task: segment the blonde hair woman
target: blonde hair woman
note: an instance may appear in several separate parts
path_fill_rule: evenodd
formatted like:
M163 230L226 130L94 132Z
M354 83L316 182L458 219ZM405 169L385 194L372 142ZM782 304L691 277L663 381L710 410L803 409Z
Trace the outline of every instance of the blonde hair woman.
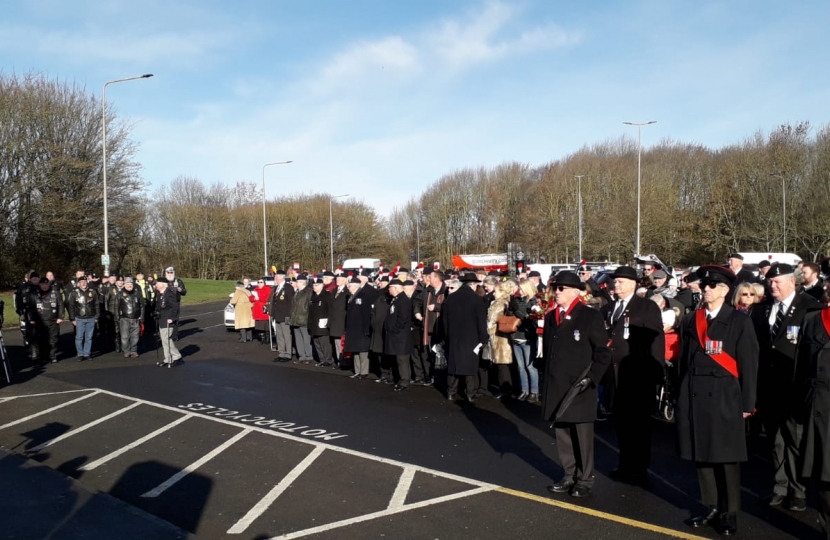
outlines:
M517 289L516 283L509 281L497 283L493 289L494 299L488 310L487 327L490 338L491 354L491 361L498 366L498 373L500 393L495 396L497 399L512 394L512 384L509 365L513 362L511 339L511 334L504 334L498 331L498 320L504 315L514 315L516 303L512 296Z
M745 313L747 313L752 305L758 302L757 293L751 283L743 282L738 285L735 288L732 299L732 306L736 309Z
M533 363L536 356L537 340L537 325L535 320L530 317L531 309L537 304L537 290L535 284L528 279L522 279L518 287L518 296L515 300L517 308L514 314L522 320L522 324L512 338L512 346L520 381L521 392L518 398L521 402L526 400L532 403L538 403L539 385L539 373Z

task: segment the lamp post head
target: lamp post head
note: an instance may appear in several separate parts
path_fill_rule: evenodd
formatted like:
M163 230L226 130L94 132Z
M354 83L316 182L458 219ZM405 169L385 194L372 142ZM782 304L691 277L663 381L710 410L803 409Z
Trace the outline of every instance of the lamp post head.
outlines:
M139 78L148 78L153 77L153 74L144 74Z

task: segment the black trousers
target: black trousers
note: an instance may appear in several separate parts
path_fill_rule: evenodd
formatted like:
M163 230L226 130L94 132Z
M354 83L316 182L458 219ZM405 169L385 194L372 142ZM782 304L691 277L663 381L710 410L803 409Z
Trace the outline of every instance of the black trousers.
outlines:
M429 346L423 345L415 345L411 353L411 358L413 369L414 379L419 380L429 380L432 376L432 366L430 360Z
M806 487L800 475L800 449L803 431L803 425L798 423L791 415L765 414L763 420L766 435L771 444L770 452L773 464L775 485L773 489L774 493L801 499L806 498Z
M469 376L463 376L449 375L448 373L447 377L448 397L458 393L459 382L462 377L465 381L466 391L466 397L474 396L478 389L477 383L478 379L477 375Z
M401 386L406 387L409 385L411 376L410 361L410 355L399 355L395 356L396 360L396 368L397 374L396 383Z
M559 423L554 425L555 438L559 456L564 472L563 481L573 481L577 486L592 487L594 482L593 474L594 464L594 423L590 423Z
M709 507L717 508L719 512L735 514L740 511L741 488L740 483L740 463L695 463L703 504Z
M315 352L317 356L316 360L320 363L331 362L331 342L328 334L323 336L314 336L312 340Z
M653 389L640 387L633 389L627 389L624 397L618 389L614 405L614 419L619 446L620 456L619 468L626 473L635 476L645 476L650 463L652 440L652 420L651 416L654 396Z
M32 358L36 360L54 360L57 356L57 346L59 335L59 327L55 321L40 321L34 324L35 330L36 338L30 342Z

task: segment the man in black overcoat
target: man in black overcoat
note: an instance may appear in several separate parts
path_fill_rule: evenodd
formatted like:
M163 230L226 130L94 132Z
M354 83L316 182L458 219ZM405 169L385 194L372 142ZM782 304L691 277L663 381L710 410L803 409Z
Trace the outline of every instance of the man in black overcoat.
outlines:
M607 337L602 317L598 311L581 303L580 296L586 286L574 272L559 272L553 284L556 307L548 313L545 319L543 342L543 373L546 381L543 402L543 420L549 422L560 416L554 425L556 443L564 474L562 480L547 489L554 493L568 493L576 498L590 495L594 480L594 423L596 419L597 385L610 363L610 353L607 347ZM575 388L579 392L569 405L562 400Z
M369 362L368 351L370 350L371 320L373 305L366 297L358 294L362 285L360 279L353 277L348 280L348 296L344 324L345 335L344 352L352 354L354 369L353 378L367 378L369 371Z
M743 268L744 257L739 253L733 253L728 256L728 263L729 267L737 278L735 283L737 284L745 282L748 283L753 283L757 282L757 279L752 272Z
M776 506L786 502L789 509L799 511L806 510L806 495L804 483L799 477L800 465L800 446L803 426L801 421L793 415L806 374L807 368L798 364L798 350L804 318L807 313L820 309L820 305L811 297L797 292L793 266L788 264L774 263L765 277L771 289L771 298L752 307L751 316L760 348L758 392L758 412L771 448L775 485L768 501L769 505Z
M605 392L613 392L612 404L620 452L619 467L609 473L611 477L629 482L641 484L646 482L651 450L651 418L655 400L655 386L662 378L665 361L665 342L661 312L655 303L635 294L638 281L636 270L628 266L621 266L613 273L616 301L603 307L601 311L608 333L608 343L612 358L612 366L604 380Z
M737 514L740 509L740 463L747 460L745 421L755 410L758 348L751 320L748 316L732 308L727 301L736 278L729 269L715 264L698 268L703 296L703 306L685 316L681 324L680 389L677 404L676 424L680 457L695 462L702 499L707 508L705 513L687 520L687 525L696 528L712 525L721 534L735 534L737 530Z
M431 349L433 342L432 337L435 331L437 321L441 311L442 304L448 293L447 289L444 283L444 274L438 270L434 270L428 276L429 284L420 295L413 296L413 306L416 328L418 332L418 337L413 354L414 377L416 381L421 380L426 385L432 384L432 370L434 355Z
M443 304L441 316L438 320L443 334L444 344L443 349L447 359L447 400L453 400L458 391L459 376L465 378L467 401L474 402L477 388L477 377L481 349L490 341L487 329L487 307L475 290L478 285L478 279L474 273L467 273L460 277L461 287L454 293L447 296Z
M397 379L393 390L398 391L408 390L411 375L410 364L410 354L412 347L412 304L410 299L403 291L404 286L411 286L415 284L411 280L402 281L398 279L392 279L388 286L392 299L384 325L384 354L395 357L397 368Z
M820 525L826 539L830 539L830 528L827 523L830 518L830 309L826 308L818 312L813 312L805 315L801 341L799 345L799 364L807 367L807 378L801 392L801 401L803 405L796 415L804 421L804 429L801 449L803 465L801 471L804 478L813 478L818 492ZM825 293L823 305L827 305L828 298Z
M277 357L274 361L286 362L291 360L292 352L292 340L290 322L290 317L292 302L295 292L294 288L286 282L284 270L277 270L274 277L275 283L266 302L266 309L273 322L275 330L277 347Z
M344 275L340 274L335 277L334 288L330 291L333 296L333 301L329 317L329 334L331 342L333 360L335 368L339 366L342 357L341 340L345 333L345 319L348 299L350 295L347 286L348 278Z
M391 300L388 289L390 278L388 274L380 277L379 282L378 295L372 306L370 324L371 331L370 340L370 370L380 375L374 382L380 383L393 384L394 380L391 368L392 362L383 352L383 327L388 313Z

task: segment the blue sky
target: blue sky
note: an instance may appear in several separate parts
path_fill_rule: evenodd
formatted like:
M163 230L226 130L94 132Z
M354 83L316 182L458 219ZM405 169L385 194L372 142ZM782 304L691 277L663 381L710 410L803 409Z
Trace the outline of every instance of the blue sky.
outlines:
M809 120L816 126L829 122L830 80L825 51L830 50L830 2L705 1L673 2L663 0L574 2L546 0L488 1L212 1L7 1L0 23L0 68L6 73L36 72L75 82L98 94L105 81L150 72L154 78L109 86L106 97L120 115L133 123L143 177L153 188L184 174L207 182L261 181L263 163L293 159L294 164L266 169L268 196L306 192L349 193L385 214L452 170L517 161L538 166L596 142L627 134L636 138L636 129L622 125L622 121L659 121L643 130L644 146L666 139L716 146L739 142L759 129L767 132L782 123Z

